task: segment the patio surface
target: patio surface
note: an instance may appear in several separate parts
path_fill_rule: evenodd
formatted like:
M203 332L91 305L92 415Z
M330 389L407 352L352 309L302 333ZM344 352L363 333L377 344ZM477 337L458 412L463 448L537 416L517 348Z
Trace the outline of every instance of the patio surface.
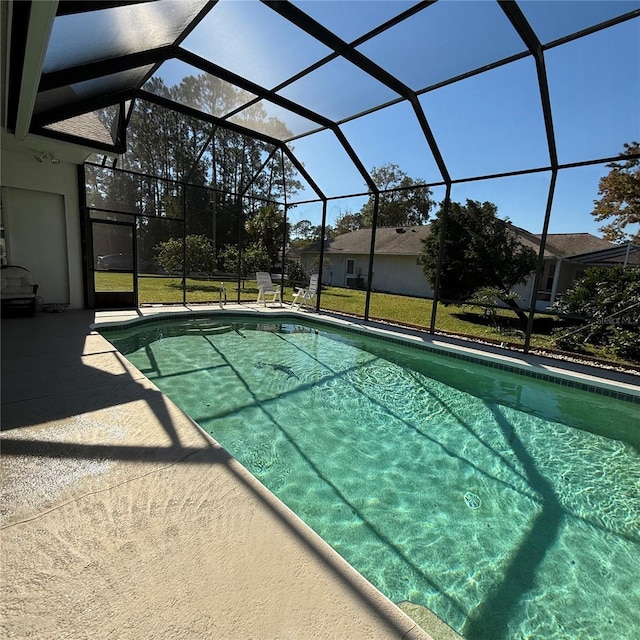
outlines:
M210 638L229 639L322 638L426 639L430 636L365 580L114 350L106 340L88 328L97 319L114 319L115 313L68 312L2 320L2 453L1 479L2 611L0 634L3 638ZM452 631L434 618L431 622L435 638L454 638Z

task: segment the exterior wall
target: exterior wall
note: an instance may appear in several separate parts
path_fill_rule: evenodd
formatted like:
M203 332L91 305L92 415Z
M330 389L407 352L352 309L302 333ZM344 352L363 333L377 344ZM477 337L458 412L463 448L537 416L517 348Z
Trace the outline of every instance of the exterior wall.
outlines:
M541 286L547 295L545 299L538 300L536 304L536 309L542 311L546 310L564 294L585 271L586 265L573 263L569 260L559 259L551 258L553 259L545 259L545 264ZM552 265L554 265L555 271L553 275L553 283L551 288L548 287ZM533 282L533 276L530 280Z
M543 271L539 286L539 289L537 294L538 306L543 302L549 305L553 303L554 288L557 287L557 276L556 271L561 264L555 259L545 259Z
M550 258L552 259L545 259L545 266L541 283L541 288L545 289L546 279L549 275L550 270L550 266L553 262L557 271L555 274L555 292L551 292L552 294L549 299L536 301L536 311L545 311L565 293L584 272L589 265L574 263L569 260ZM515 288L516 293L524 297L528 302L533 285L534 276L532 275L524 286ZM526 292L526 296L522 294Z
M563 293L567 291L574 283L577 278L583 274L588 265L572 263L567 261L563 261L558 280L557 297L561 297Z
M417 264L417 256L408 255L404 256L379 254L375 256L373 271L373 277L372 288L377 291L422 297L432 297L432 290L423 273L421 266ZM325 258L325 267L323 271L322 281L325 285L344 287L348 285L347 278L362 278L362 286L366 287L369 264L369 256L360 254L342 254L326 253ZM317 267L319 255L301 253L301 263L304 269L310 273ZM354 272L353 276L346 273L347 263L350 259L354 260Z
M527 308L531 302L531 298L533 290L534 280L534 274L532 274L524 284L517 285L511 290L514 292L521 298L516 301L520 307ZM546 301L536 301L535 306L537 310L545 310L550 304ZM500 306L506 306L505 304Z
M9 261L13 259L13 246L23 266L31 269L30 264L37 265L33 272L34 281L47 280L56 297L66 295L68 300L50 300L44 287L38 293L43 295L45 302L67 302L72 309L84 307L79 201L76 164L61 162L55 165L49 162L37 163L31 153L22 153L2 149L3 220ZM32 209L27 220L17 218L31 203ZM42 242L53 258L43 262ZM48 237L47 230L55 230L52 237ZM58 210L60 223L53 221L53 217L58 217ZM30 235L35 242L27 242ZM46 269L46 273L38 273Z
M417 257L406 255L391 255L377 254L374 261L372 290L418 297L433 298L432 288L424 276L421 266L417 264ZM365 287L369 259L368 255L339 254L327 253L325 257L325 267L322 278L323 284L342 287L346 286L346 267L348 258L354 260L356 276L360 272ZM584 271L587 265L570 263L567 259L556 262L556 258L546 259L545 268L541 282L541 288L545 287L551 263L555 263L560 272L556 275L557 281L556 299L564 293ZM523 284L512 289L521 299L517 301L520 306L528 307L532 298L534 274ZM319 255L301 253L301 263L304 269L310 273L317 269ZM555 300L535 300L535 309L540 312L546 311Z
M433 291L423 272L422 268L417 262L417 255L389 255L377 254L374 259L372 288L376 291L394 293L411 296L429 298L433 297Z
M368 255L356 254L345 255L330 253L326 253L324 257L324 265L322 277L322 283L326 285L333 286L343 287L347 286L347 278L356 277L359 275L363 278L364 285L366 286L366 277L368 269L369 259ZM301 253L301 263L304 269L309 273L315 272L319 261L319 254L309 254ZM353 276L346 273L348 259L354 259L354 272Z
M28 267L35 283L39 284L38 295L38 302L44 304L69 304L69 285L64 200L61 195L9 187L3 187L3 201L6 211L6 223L10 233L8 245L8 263Z

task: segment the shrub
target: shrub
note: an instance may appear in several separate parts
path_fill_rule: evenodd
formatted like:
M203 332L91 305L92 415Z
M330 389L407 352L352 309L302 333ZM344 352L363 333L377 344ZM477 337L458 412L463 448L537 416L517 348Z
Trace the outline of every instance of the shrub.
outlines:
M616 267L596 267L587 269L583 277L576 282L554 306L561 313L584 318L587 322L583 329L570 336L558 336L555 343L562 348L570 348L575 345L571 350L578 350L580 341L610 348L617 356L631 360L640 360L640 332L638 328L640 316L640 269Z
M640 303L640 268L630 268L624 269L620 266L613 267L596 267L588 268L583 275L562 297L554 306L560 313L578 316L591 320L606 320L615 314L624 314L624 310L636 303ZM636 306L635 311L629 314L635 316L635 324L640 313L640 306Z
M640 333L638 330L626 329L619 327L611 327L609 338L609 343L612 351L617 357L634 361L640 361Z
M287 259L285 263L285 272L289 281L292 282L307 282L309 278L309 274L305 271L300 262L291 259Z
M186 240L186 265L185 270L187 274L194 272L202 272L208 275L215 273L216 267L212 242L204 235L187 235ZM160 243L154 247L157 261L163 269L169 273L182 273L183 269L184 247L182 238L171 238L170 240Z
M258 271L271 271L271 260L266 250L254 244L242 251L240 263L240 272L242 276L248 276ZM237 246L226 246L220 253L220 262L224 271L231 273L238 273L238 263L239 259Z
M555 346L559 349L565 351L577 353L582 353L586 352L584 346L584 336L580 336L581 332L574 329L555 329L552 333Z

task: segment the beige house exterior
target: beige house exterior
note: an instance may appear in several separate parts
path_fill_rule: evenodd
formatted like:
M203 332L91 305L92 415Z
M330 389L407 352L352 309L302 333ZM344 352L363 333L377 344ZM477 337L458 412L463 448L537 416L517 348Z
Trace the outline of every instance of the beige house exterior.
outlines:
M418 258L422 250L422 241L428 236L429 226L415 226L398 228L379 228L376 233L375 256L373 271L373 288L378 291L384 291L419 297L431 297L433 293L430 285L424 276ZM338 236L326 242L322 278L324 284L333 286L363 289L367 287L371 238L371 229L362 229ZM307 272L317 271L319 263L320 243L315 243L299 250L301 264Z
M633 245L616 245L588 233L569 233L565 234L548 234L544 255L544 270L536 298L536 309L545 310L557 300L589 266L612 266L616 264L640 264L640 247ZM418 260L423 248L423 243L430 231L429 225L420 226L377 229L376 233L371 290L409 296L429 298L433 297L433 288L424 275ZM367 288L372 229L360 229L325 241L322 283L332 286L363 289ZM301 263L306 272L318 272L321 243L314 243L299 250ZM539 254L541 235L531 233L524 229L511 225L520 242ZM527 303L531 298L534 282L534 273L524 284L515 287L515 292Z

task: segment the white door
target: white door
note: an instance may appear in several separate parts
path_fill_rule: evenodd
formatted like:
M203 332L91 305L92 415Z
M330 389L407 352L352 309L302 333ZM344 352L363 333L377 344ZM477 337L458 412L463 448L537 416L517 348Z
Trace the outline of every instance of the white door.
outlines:
M346 259L345 286L351 288L355 288L355 259Z
M3 189L3 216L4 220L8 263L26 267L32 274L33 282L39 285L38 294L44 304L55 303L69 303L69 276L67 252L67 242L64 200L62 195L7 187Z

